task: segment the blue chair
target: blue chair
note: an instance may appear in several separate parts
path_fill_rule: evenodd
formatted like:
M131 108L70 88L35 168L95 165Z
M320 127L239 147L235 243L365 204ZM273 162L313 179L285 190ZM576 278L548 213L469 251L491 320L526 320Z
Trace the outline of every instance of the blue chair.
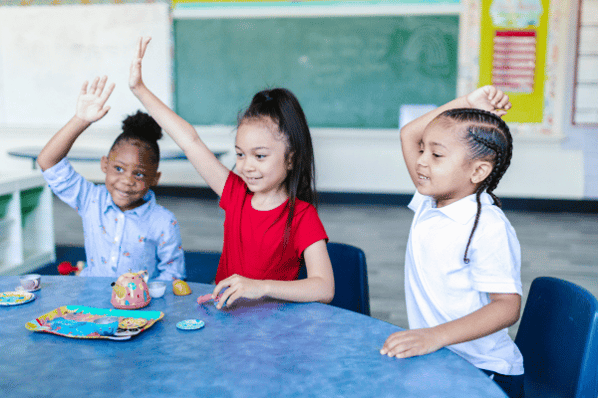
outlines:
M185 255L186 272L187 274L186 281L193 282L210 284L214 281L219 263L221 252L187 252L186 250Z
M360 248L345 244L332 242L327 244L328 252L331 260L335 282L335 295L330 305L360 313L366 315L370 316L369 290L366 261L364 252ZM306 268L303 266L300 271L298 279L303 279L307 277Z
M84 247L78 246L55 246L56 261L55 262L44 265L34 271L36 273L43 275L59 275L58 270L58 266L61 262L66 261L70 262L74 267L78 261L86 261L86 255Z
M594 296L585 289L567 281L549 277L540 277L533 280L529 293L515 341L523 355L525 371L525 398L546 397L597 398L598 392L598 302Z

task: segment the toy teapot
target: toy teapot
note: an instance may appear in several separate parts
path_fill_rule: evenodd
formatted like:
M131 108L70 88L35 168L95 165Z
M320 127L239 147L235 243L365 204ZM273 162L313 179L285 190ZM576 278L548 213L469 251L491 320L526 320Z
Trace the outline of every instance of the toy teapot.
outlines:
M112 292L111 303L115 308L122 309L136 309L145 307L150 303L151 299L147 283L148 272L144 270L136 273L130 272L121 275L117 280L111 284L113 290Z

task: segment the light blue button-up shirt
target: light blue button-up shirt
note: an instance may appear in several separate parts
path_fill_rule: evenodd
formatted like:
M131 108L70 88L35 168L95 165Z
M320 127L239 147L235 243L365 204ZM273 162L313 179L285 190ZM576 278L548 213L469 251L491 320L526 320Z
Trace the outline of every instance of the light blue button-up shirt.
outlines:
M134 209L123 212L114 203L110 194L104 185L96 185L86 180L74 170L66 158L42 173L52 190L62 201L77 210L82 219L84 234L87 265L80 276L93 276L117 277L126 272L147 270L150 278L169 281L175 278L185 278L185 265L179 226L174 214L156 203L155 194L150 190L144 197L144 204Z

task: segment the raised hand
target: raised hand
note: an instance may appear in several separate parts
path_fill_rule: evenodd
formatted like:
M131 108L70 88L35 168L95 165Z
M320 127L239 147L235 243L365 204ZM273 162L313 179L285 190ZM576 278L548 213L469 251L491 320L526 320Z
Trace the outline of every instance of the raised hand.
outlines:
M489 86L484 86L474 91L466 96L466 100L471 107L481 109L492 112L499 116L504 116L511 107L511 104L508 96L502 91L494 86L488 85Z
M142 76L142 60L148 45L151 40L151 37L140 37L138 41L133 59L130 67L129 84L130 89L133 90L143 85Z
M111 83L106 89L107 76L103 76L102 78L96 76L88 90L88 81L85 81L82 86L77 102L76 111L76 116L85 121L91 123L96 121L105 116L110 109L110 106L105 106L105 104L115 87L115 83Z

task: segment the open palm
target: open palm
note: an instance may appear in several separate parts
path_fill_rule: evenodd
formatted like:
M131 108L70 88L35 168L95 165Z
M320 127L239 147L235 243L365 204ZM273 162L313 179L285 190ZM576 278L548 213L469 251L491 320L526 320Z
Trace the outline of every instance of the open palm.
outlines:
M142 60L148 45L152 37L140 37L137 44L133 60L130 67L129 82L129 86L132 90L136 88L143 84L142 77Z
M76 112L77 117L89 122L94 122L100 119L109 111L110 107L105 105L115 86L113 82L106 88L107 77L105 76L101 78L97 77L93 81L88 90L88 81L84 82L78 98Z

